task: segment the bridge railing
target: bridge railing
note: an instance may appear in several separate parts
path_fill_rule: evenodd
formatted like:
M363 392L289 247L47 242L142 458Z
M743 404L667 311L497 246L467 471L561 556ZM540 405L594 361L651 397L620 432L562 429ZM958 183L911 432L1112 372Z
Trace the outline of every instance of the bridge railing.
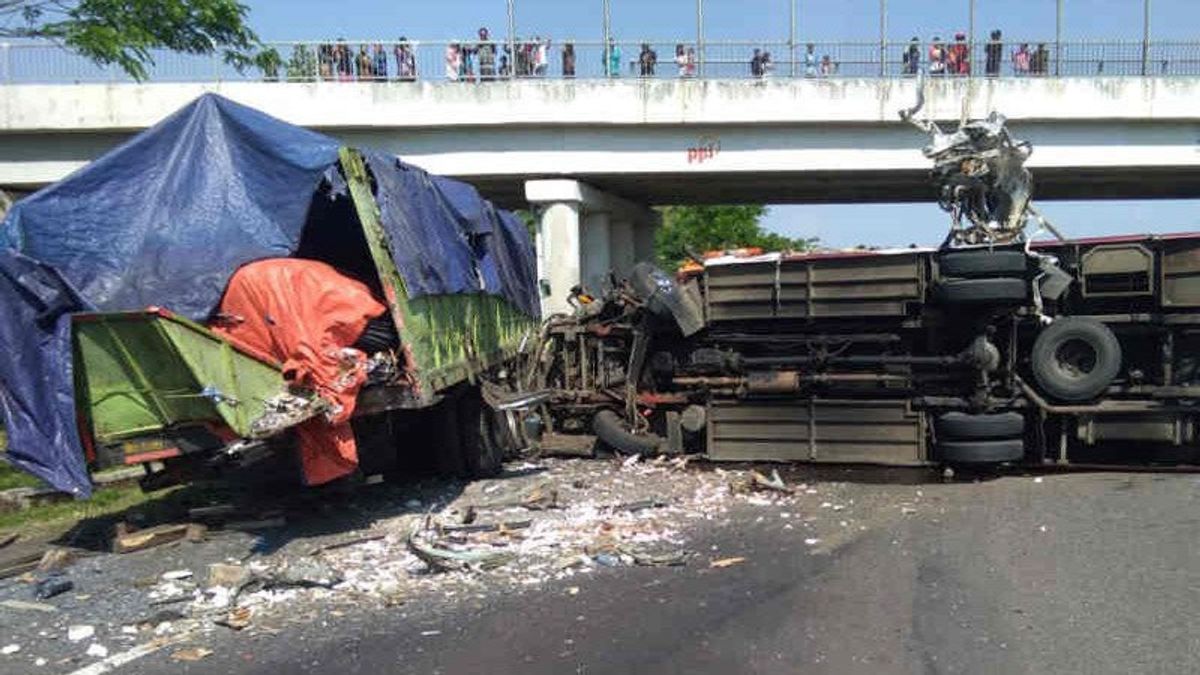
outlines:
M240 69L222 61L220 55L195 55L153 50L146 78L152 82L273 81L368 81L372 82L451 81L473 82L506 79L645 79L864 78L895 77L923 72L958 77L1200 76L1200 42L1080 41L1057 43L1045 40L1005 40L996 47L984 41L958 47L951 41L942 43L947 52L964 49L969 56L969 73L959 73L951 66L931 68L930 43L886 42L767 42L745 41L706 42L701 49L687 40L621 41L608 44L597 40L489 42L475 40L302 42L266 42L254 65ZM27 41L0 43L0 84L119 82L132 80L117 66L101 66L51 43ZM755 51L769 56L766 67L754 64ZM914 46L918 58L906 61L905 54ZM1016 54L1022 44L1027 45L1026 56ZM997 57L989 70L989 55Z

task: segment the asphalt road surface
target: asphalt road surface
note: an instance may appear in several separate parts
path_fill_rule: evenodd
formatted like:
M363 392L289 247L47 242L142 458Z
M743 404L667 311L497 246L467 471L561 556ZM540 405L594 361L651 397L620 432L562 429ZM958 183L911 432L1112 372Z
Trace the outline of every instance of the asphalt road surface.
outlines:
M925 500L915 513L884 514L855 536L829 550L815 548L774 520L739 516L701 537L702 558L683 568L606 568L586 579L533 593L440 613L326 617L300 630L248 645L233 638L206 660L188 664L172 663L161 653L130 665L138 672L520 673L1182 673L1200 669L1200 633L1194 623L1200 603L1200 475L1097 473L1007 477L984 482L924 486ZM913 487L865 484L854 487L887 512L889 490L911 494ZM744 555L744 564L710 569L709 558Z

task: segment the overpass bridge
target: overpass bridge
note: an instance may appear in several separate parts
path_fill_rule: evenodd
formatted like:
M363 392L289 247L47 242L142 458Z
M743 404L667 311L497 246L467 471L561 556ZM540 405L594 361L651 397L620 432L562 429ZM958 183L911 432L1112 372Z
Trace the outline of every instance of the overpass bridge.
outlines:
M281 118L359 144L389 150L430 171L471 181L500 205L541 205L543 236L538 239L545 283L555 299L580 280L594 284L610 266L620 269L649 252L656 204L757 202L780 203L905 201L930 199L925 177L930 164L918 151L924 137L897 118L897 111L915 102L917 81L912 78L802 78L773 80L523 80L481 83L445 82L274 82L18 84L0 85L0 188L19 192L52 183L205 92L215 92ZM1036 146L1031 162L1039 199L1200 197L1200 76L1199 77L951 78L927 80L927 114L950 123L964 114L980 118L995 109L1007 114L1013 132Z

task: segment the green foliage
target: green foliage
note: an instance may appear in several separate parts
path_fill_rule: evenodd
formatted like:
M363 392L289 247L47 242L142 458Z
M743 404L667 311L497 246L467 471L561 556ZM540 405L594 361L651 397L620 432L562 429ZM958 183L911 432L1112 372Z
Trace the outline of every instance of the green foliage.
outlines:
M538 217L532 210L517 210L513 212L525 225L531 239L536 241Z
M318 70L316 58L312 51L306 45L300 44L294 47L292 54L286 66L286 74L289 81L313 81L317 79Z
M240 69L252 64L270 67L270 55L264 63L256 52L258 38L245 22L249 8L234 0L0 0L0 37L44 38L56 41L99 64L118 66L136 80L145 80L148 75L147 67L154 64L152 50L161 49L199 55L220 53L226 62Z
M719 205L715 206L675 206L662 208L662 224L656 237L656 255L661 266L671 269L689 257L689 251L700 255L706 251L751 247L760 247L766 251L805 250L812 247L814 240L794 239L766 231L759 222L767 212L767 207L760 205Z

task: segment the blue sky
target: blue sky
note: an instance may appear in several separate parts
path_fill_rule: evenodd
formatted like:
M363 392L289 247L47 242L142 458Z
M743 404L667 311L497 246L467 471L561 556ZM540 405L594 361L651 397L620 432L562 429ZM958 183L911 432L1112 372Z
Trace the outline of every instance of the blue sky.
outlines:
M263 38L282 40L320 39L340 35L349 39L399 37L434 39L468 37L482 24L501 34L506 30L506 0L458 0L331 3L326 0L242 0L252 8L252 22ZM714 40L787 40L790 0L705 0L705 37ZM614 33L622 40L650 39L672 41L695 35L695 0L610 0ZM797 0L799 40L874 40L879 36L878 0ZM602 6L600 0L515 0L518 33L587 40L601 36ZM1140 39L1142 34L1142 0L1065 0L1064 39ZM948 34L968 26L968 0L888 0L888 36L895 40ZM1014 37L1050 39L1054 36L1055 0L976 0L976 25L978 34L995 27ZM1153 0L1152 28L1156 39L1197 38L1197 0Z
M309 40L343 36L351 40L400 37L434 40L472 36L479 26L487 26L498 36L506 31L505 0L458 0L331 3L326 0L242 0L251 7L251 23L265 40ZM779 206L772 209L765 222L767 228L793 236L817 236L828 246L935 244L945 235L946 216L932 204ZM1200 230L1200 200L1044 202L1041 209L1071 236ZM710 40L787 41L791 0L705 0L705 37ZM614 34L621 40L682 41L696 35L695 0L610 0ZM877 40L879 29L879 0L798 0L798 41ZM602 35L602 5L600 0L515 0L518 34L593 41ZM1141 40L1143 0L1064 0L1064 40ZM1054 39L1055 0L976 0L976 34L1000 27L1008 38L1035 41ZM968 1L888 0L888 40L949 35L968 26ZM1153 0L1152 39L1200 39L1200 0Z

